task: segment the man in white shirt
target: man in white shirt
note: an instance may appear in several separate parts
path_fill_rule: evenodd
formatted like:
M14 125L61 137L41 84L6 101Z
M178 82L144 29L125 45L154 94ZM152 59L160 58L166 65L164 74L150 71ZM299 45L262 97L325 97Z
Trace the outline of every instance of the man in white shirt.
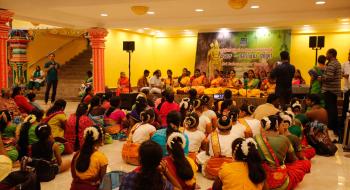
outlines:
M349 112L349 107L350 89L350 50L348 56L348 61L343 64L342 69L342 76L344 80L343 90L344 94L344 98L342 114L341 126L341 130L344 129L345 125L345 121L348 110ZM342 136L340 134L339 139L341 141Z
M160 70L156 70L153 74L153 75L150 80L150 89L151 87L150 93L155 94L161 94L161 92L163 85L162 81L160 77L161 77L161 72Z

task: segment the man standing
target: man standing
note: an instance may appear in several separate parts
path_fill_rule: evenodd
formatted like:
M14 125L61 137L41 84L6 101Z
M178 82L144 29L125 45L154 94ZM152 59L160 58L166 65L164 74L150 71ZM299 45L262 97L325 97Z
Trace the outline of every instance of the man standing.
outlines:
M280 101L280 105L281 105L283 109L287 103L288 105L290 102L292 91L292 80L294 76L295 71L295 67L294 66L290 64L290 59L289 54L287 51L283 51L280 53L281 61L282 63L276 66L271 72L270 76L271 78L276 80L276 85L275 94L279 97Z
M334 131L334 134L339 136L339 140L341 140L341 131L339 127L338 126L338 116L337 101L337 97L340 96L341 92L341 80L342 70L341 65L338 61L336 57L337 57L337 51L334 49L329 49L326 56L328 61L324 74L318 79L321 79L322 83L322 92L324 97L326 109L328 114L328 127Z
M44 66L44 68L46 72L46 77L47 83L45 95L45 103L47 104L49 97L51 87L52 85L53 91L52 89L51 103L53 103L55 101L57 85L58 83L58 71L60 67L60 65L53 59L55 59L55 55L54 53L50 53L48 57L50 61L47 62Z
M350 91L350 71L350 52L349 50L348 58L348 62L344 63L343 67L342 68L342 74L344 81L344 98L342 114L341 127L341 129L344 129L345 125L346 116L349 109L349 105Z

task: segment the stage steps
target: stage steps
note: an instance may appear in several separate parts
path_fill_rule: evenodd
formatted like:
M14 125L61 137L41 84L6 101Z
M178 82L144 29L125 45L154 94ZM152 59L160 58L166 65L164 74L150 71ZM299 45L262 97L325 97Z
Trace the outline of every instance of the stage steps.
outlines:
M90 64L90 60L92 56L92 52L91 48L88 48L64 64L61 68L59 72L59 80L57 89L57 93L56 100L60 98L64 99L68 101L80 101L80 97L78 96L79 90L81 84L87 77L86 73L88 70L92 70L92 65ZM47 86L43 86L37 94L37 100L44 100L45 91Z

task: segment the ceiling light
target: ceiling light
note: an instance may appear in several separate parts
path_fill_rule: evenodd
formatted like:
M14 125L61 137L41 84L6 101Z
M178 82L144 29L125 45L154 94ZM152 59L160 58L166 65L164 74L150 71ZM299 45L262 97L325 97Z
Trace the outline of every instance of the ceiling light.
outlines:
M349 25L349 22L343 22L342 25Z
M259 27L256 31L256 33L258 37L262 37L268 35L269 31L269 29L265 27Z
M258 5L253 5L249 8L256 9L260 8L260 6Z
M322 5L326 4L326 1L322 0L318 0L314 3L317 5Z
M195 12L203 12L205 10L201 9L195 9Z
M146 27L142 29L146 30L149 30L151 28Z
M148 11L147 14L150 15L154 15L156 13L153 11Z
M122 29L127 31L130 30L126 28Z
M350 19L348 18L344 18L339 20L342 22L346 22L350 21Z
M108 15L107 13L101 13L100 16L105 17L109 16Z
M310 27L310 25L304 25L304 27Z
M138 29L137 32L142 33L145 31L142 29Z

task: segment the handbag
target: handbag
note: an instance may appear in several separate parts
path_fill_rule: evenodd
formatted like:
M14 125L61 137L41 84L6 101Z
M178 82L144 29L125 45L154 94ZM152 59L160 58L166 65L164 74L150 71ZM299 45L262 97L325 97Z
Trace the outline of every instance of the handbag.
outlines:
M136 123L131 130L127 140L123 145L122 152L122 157L125 162L132 165L139 165L139 155L138 151L140 146L140 144L132 142L132 136L136 129L141 126L141 123Z
M279 161L270 144L269 144L265 135L261 134L256 136L256 139L262 152L266 158L272 162L271 164L266 163L266 162L262 165L264 169L266 172L266 182L265 182L269 190L270 189L285 189L288 187L289 183L289 177L287 171L287 167L284 165L280 165Z
M308 143L316 149L316 153L320 155L332 156L336 153L338 149L332 142L328 134L326 125L317 121L314 121L309 124L306 129L306 136Z

